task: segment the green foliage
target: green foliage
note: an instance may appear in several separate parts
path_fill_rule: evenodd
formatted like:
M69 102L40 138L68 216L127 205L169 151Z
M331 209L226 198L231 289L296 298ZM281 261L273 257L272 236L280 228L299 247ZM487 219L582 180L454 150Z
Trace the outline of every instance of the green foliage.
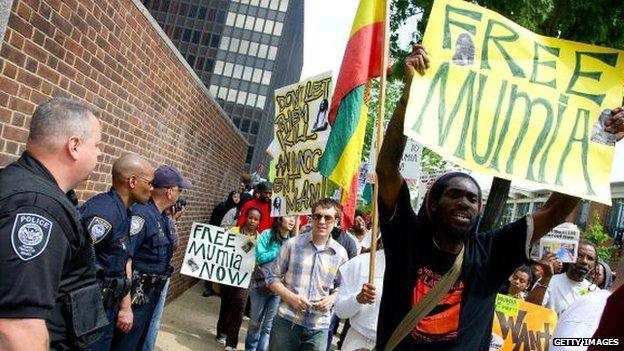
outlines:
M595 244L597 248L598 252L598 259L607 262L607 263L611 261L615 252L617 251L617 247L610 245L611 237L605 232L603 227L600 223L600 217L597 211L593 213L592 220L592 224L582 233L582 238L591 242Z

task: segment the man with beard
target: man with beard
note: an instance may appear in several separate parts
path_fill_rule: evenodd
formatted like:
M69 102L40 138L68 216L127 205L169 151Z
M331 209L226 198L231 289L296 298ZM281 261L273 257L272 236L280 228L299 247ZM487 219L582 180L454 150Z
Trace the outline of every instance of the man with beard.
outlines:
M255 198L244 203L241 209L239 217L237 221L237 226L240 227L244 225L246 218L246 214L248 210L255 207L261 210L262 216L257 230L260 233L265 230L270 228L273 223L273 217L271 217L271 205L272 187L271 183L267 181L259 182L256 187L259 197Z
M83 223L89 233L94 244L96 263L98 270L98 279L102 287L102 294L107 317L110 323L98 341L92 345L91 351L110 350L113 334L115 327L124 332L128 332L132 328L133 320L130 295L131 249L129 245L130 220L131 216L130 207L136 203L146 204L150 197L154 175L154 168L147 160L135 154L127 154L115 161L112 168L112 188L108 192L99 194L87 201L80 209Z
M586 278L590 272L595 268L597 257L597 252L595 246L589 242L585 241L580 241L578 249L578 254L576 262L568 267L566 272L559 274L553 275L553 270L549 267L545 267L543 276L537 283L525 301L540 305L541 304L555 311L559 315L565 311L570 305L581 297L590 292L589 288L591 284Z
M542 208L504 227L488 233L477 233L477 225L482 199L480 187L470 175L458 171L441 176L431 187L417 215L411 207L409 190L399 171L399 166L406 141L403 131L406 104L410 94L411 78L416 71L423 75L429 64L428 56L423 46L415 45L411 54L406 60L406 85L388 126L376 169L379 183L380 222L386 256L386 266L377 333L377 350L384 350L391 335L405 316L432 288L453 265L459 254L464 252L460 276L437 304L398 345L394 350L489 350L495 301L498 289L516 267L526 262L530 243L538 240L551 229L562 222L578 203L578 198L554 192ZM619 108L612 112L609 132L624 136L624 112Z

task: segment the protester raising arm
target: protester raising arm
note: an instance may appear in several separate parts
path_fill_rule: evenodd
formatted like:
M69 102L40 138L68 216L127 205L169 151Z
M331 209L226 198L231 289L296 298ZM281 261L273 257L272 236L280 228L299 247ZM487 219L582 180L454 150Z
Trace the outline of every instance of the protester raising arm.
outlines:
M405 61L405 75L403 93L394 111L391 119L388 125L378 159L376 169L379 185L379 195L382 203L386 210L391 212L396 204L403 181L403 179L399 171L399 165L402 157L406 142L406 138L403 133L404 119L407 102L409 98L411 82L413 75L417 72L422 75L429 66L429 59L425 48L421 45L414 45L411 54Z

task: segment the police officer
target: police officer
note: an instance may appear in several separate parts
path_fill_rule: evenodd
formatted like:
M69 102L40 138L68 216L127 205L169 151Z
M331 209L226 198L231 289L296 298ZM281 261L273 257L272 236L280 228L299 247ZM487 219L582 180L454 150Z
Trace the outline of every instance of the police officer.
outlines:
M0 171L0 348L7 350L76 350L83 349L99 337L102 328L108 324L103 307L99 285L96 281L93 247L89 236L82 226L79 213L65 194L90 176L96 164L101 138L101 127L91 108L85 103L63 98L53 98L37 107L32 117L25 151L18 160Z
M102 294L107 317L110 323L98 341L91 347L91 351L110 351L115 325L123 332L127 332L131 329L133 320L130 294L131 250L129 241L130 219L130 207L135 203L146 204L149 200L152 187L154 169L148 161L135 154L126 154L114 162L112 169L112 179L113 185L109 192L99 194L87 201L81 209L82 219L94 243L98 273L98 279L102 287Z
M157 168L154 173L153 188L151 198L147 205L135 205L132 209L132 214L130 236L134 252L132 264L133 273L132 277L132 308L134 315L133 326L129 333L125 334L115 331L112 350L140 350L145 340L154 310L158 303L160 294L172 271L170 263L173 253L173 239L170 224L170 220L165 211L175 204L182 190L190 187L191 183L185 179L175 167L168 165L164 165Z

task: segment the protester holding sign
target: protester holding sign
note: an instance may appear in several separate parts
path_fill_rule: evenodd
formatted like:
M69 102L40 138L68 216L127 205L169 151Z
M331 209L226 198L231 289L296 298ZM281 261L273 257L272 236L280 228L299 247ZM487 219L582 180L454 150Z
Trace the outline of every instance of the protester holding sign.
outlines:
M485 350L489 348L496 293L515 268L528 260L528 250L531 243L536 241L561 222L578 204L579 198L554 192L542 208L500 229L486 233L477 233L477 224L482 200L480 187L473 178L465 173L455 172L442 176L432 185L417 216L410 205L409 189L399 171L399 165L406 140L403 132L406 104L410 96L410 83L415 71L424 74L429 65L429 57L423 46L415 45L411 54L406 60L406 86L388 127L377 165L381 227L386 255L386 271L378 326L377 349L382 350L403 318L413 307L422 308L419 303L454 264L461 266L461 273L455 282L451 281L436 308L417 324L405 339L397 338L398 350ZM617 108L611 115L609 133L624 131L624 112ZM423 96L414 94L414 98L419 99Z
M270 215L270 211L272 191L272 184L267 181L257 183L256 190L260 197L255 198L244 203L241 209L239 217L237 221L237 227L243 227L247 217L246 215L248 210L255 207L261 211L261 218L257 230L261 232L271 227L273 219Z
M217 338L220 342L224 342L227 350L233 350L237 348L240 328L242 323L243 313L246 305L248 294L248 289L229 285L221 285L221 303L217 327ZM245 214L245 221L242 227L233 227L230 232L243 234L251 238L255 241L258 235L258 225L263 218L263 214L257 207L250 207Z
M250 318L247 336L245 342L245 351L266 351L268 348L271 326L279 304L279 296L271 292L266 285L266 278L268 273L269 267L275 260L283 243L294 235L294 231L297 220L296 216L285 216L276 218L271 228L264 231L258 239L256 247L256 261L257 265L254 271L249 291L250 301L251 306L250 311Z

